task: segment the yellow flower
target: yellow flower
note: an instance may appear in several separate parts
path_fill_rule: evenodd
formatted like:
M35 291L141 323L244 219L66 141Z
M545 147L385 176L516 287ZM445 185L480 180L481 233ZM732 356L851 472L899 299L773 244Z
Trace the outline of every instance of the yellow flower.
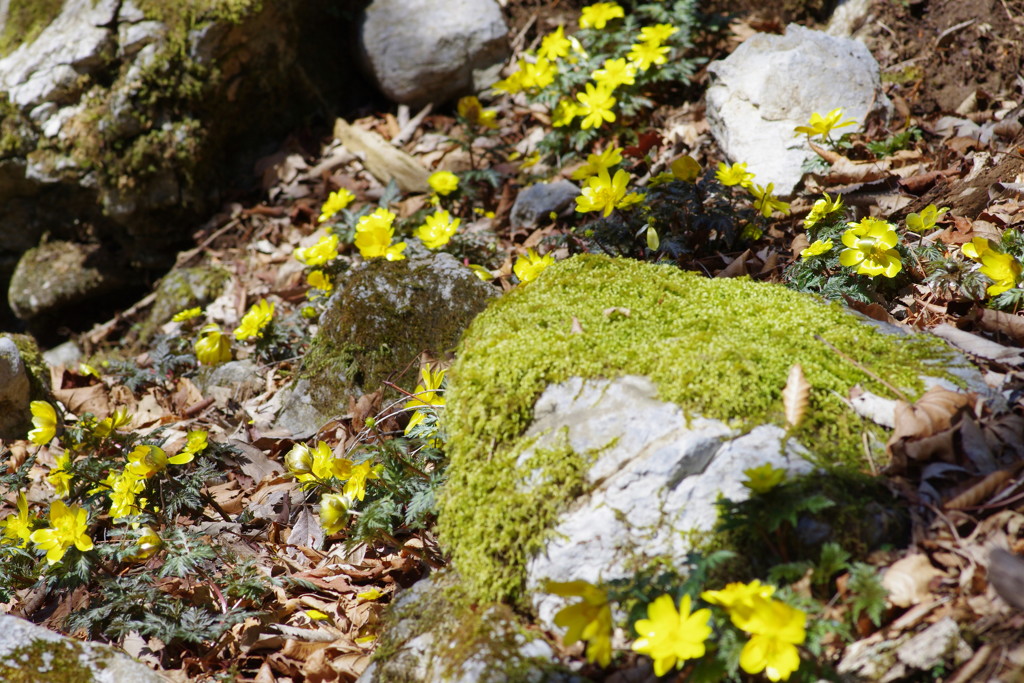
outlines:
M141 534L136 540L137 550L133 557L136 560L146 559L156 553L162 545L162 541L157 533L150 526L143 526L141 529Z
M995 296L1016 286L1021 280L1022 266L1012 255L989 248L981 256L982 266L979 271L992 280L994 284L990 285L986 291L991 296Z
M612 652L611 639L613 627L611 610L607 594L602 590L584 581L556 582L548 581L545 586L545 591L564 597L582 597L582 601L562 608L554 617L554 624L567 629L562 641L568 646L580 640L588 640L586 652L587 660L606 667L610 664Z
M139 477L148 478L166 469L169 460L165 452L157 446L146 444L141 444L136 446L128 456L128 463L126 470Z
M428 183L432 190L440 195L445 196L457 190L459 183L459 178L452 172L443 170L435 172L429 176Z
M559 25L557 29L543 38L540 46L537 50L538 57L554 60L568 55L571 47L571 43L564 33L564 25Z
M491 86L494 91L507 93L511 95L520 92L524 89L521 69L517 70L506 78L496 82Z
M414 235L418 238L430 249L437 249L448 243L457 230L460 223L460 218L452 219L447 210L440 210L425 218L425 223L415 228Z
M420 371L421 380L414 390L412 397L405 403L405 407L440 406L445 406L445 398L437 394L441 390L441 386L446 374L446 369L435 369L429 364L425 364Z
M642 41L657 44L661 44L670 37L679 31L678 28L669 24L658 24L653 26L648 26L641 28L641 37Z
M831 239L827 240L828 241L817 240L808 247L801 251L800 256L805 259L810 257L819 255L830 251L833 247L833 243Z
M197 317L201 315L202 311L201 307L193 307L178 312L171 318L172 322L183 322Z
M92 376L96 378L96 379L100 379L100 375L96 369L91 365L83 362L78 364L78 374L84 377L88 376Z
M768 599L774 592L775 588L770 585L764 585L758 580L754 580L747 584L737 582L728 584L724 589L716 591L705 591L701 593L701 598L711 604L719 605L726 609L734 625L743 630L749 630L750 621L754 614L757 602Z
M237 340L241 341L256 337L262 337L265 328L272 322L275 305L268 303L266 299L261 299L258 303L251 306L249 310L242 318L239 325L234 331L234 335Z
M534 249L528 248L526 255L520 255L513 267L514 273L522 283L534 281L543 270L554 263L554 256L550 253L541 258Z
M735 163L730 166L720 161L716 173L716 179L725 186L733 186L738 185L748 189L751 185L754 177L753 173L747 171L747 163Z
M361 600L372 601L377 600L385 594L375 587L371 589L357 594L356 597Z
M293 476L300 477L307 476L307 479L312 479L311 475L313 464L313 456L308 447L304 444L295 444L285 456L285 465L288 470Z
M627 53L627 57L640 71L645 71L653 65L659 65L667 63L667 56L671 49L670 47L648 42L642 42L637 44L633 44L629 53Z
M390 261L401 260L405 258L402 252L407 245L403 242L392 245L391 241L394 233L392 223L395 218L395 214L381 207L377 209L371 214L361 217L358 222L355 229L356 233L355 245L359 250L362 257L366 259L383 257Z
M53 485L58 498L67 498L70 494L70 486L73 476L70 472L71 458L69 449L65 449L62 454L55 458L55 466L47 476L47 481Z
M527 89L539 90L545 88L552 83L558 71L557 67L554 62L540 56L533 64L520 59L521 79L522 86Z
M629 174L620 168L615 174L614 179L611 178L607 169L603 169L595 176L590 178L580 196L576 198L577 212L582 213L596 211L601 211L604 216L609 216L614 208L625 208L641 200L642 196L636 193L626 194L626 187L629 181Z
M908 230L919 233L922 233L935 228L936 220L950 210L946 207L939 209L933 204L930 204L919 213L911 213L906 216L906 223Z
M620 85L631 85L635 84L636 69L635 65L627 62L625 58L617 59L606 59L603 64L603 68L596 70L592 73L592 78L599 86L604 87L611 91Z
M807 126L798 126L793 129L797 134L804 133L810 137L818 135L828 140L831 130L851 125L855 125L856 121L850 120L840 123L842 116L842 108L836 108L831 111L823 118L819 113L814 112L811 117Z
M368 480L376 480L380 479L380 472L383 468L383 465L372 466L370 461L365 461L356 465L352 466L348 476L348 481L344 484L343 493L349 500L363 500L365 496L365 491Z
M675 179L685 182L694 183L701 172L701 166L694 158L688 155L683 155L671 162L670 169Z
M311 287L325 293L332 291L333 285L328 275L322 271L316 270L311 272L307 276L307 284Z
M972 259L978 261L982 258L983 254L991 248L991 244L988 239L981 237L974 237L972 241L961 246L962 253Z
M742 485L756 493L762 494L766 493L780 484L786 479L786 471L780 468L776 468L770 463L765 463L759 467L746 469L742 472L747 476L747 480L742 482Z
M81 551L86 552L93 548L93 543L87 534L88 522L87 512L77 505L67 506L58 499L51 504L49 515L50 527L32 532L29 538L37 548L45 551L48 564L54 564L60 561L68 549L73 545Z
M350 475L352 462L346 458L337 458L327 443L318 441L312 450L304 444L295 444L285 457L286 468L301 482L319 480L325 480L333 477L344 480Z
M115 520L141 512L145 505L144 499L136 505L137 496L145 491L145 479L127 468L118 474L110 473L102 483L110 489L110 498L111 502L110 513L111 518Z
M192 461L196 455L205 449L208 445L208 432L204 430L194 430L188 432L186 439L186 444L182 450L176 455L167 459L170 464L178 465L185 464Z
M478 278L487 283L495 278L492 272L483 266L476 264L468 264L468 266Z
M885 221L874 218L864 218L858 223L849 223L850 228L843 233L842 242L847 248L840 253L840 262L843 266L850 267L857 266L857 274L864 274L873 277L880 274L890 278L895 277L902 269L899 253L895 248L898 240L894 227Z
M611 91L605 86L596 86L588 81L585 85L585 92L575 94L581 104L577 108L577 114L584 117L580 125L582 129L595 128L602 126L605 121L611 122L615 120L615 114L611 110L617 101L611 95Z
M461 97L457 104L457 114L471 124L481 126L485 128L493 129L498 127L496 120L497 112L494 110L487 110L483 108L478 98L474 95Z
M328 535L334 534L343 530L347 524L348 510L352 500L338 494L329 493L322 496L320 502L320 513L321 526Z
M27 546L36 517L30 514L26 497L24 492L19 492L16 503L18 512L8 515L2 523L4 530L4 543L18 543L19 548Z
M614 2L599 2L583 8L579 21L580 28L593 28L599 30L604 29L608 21L617 18L624 18L624 13L623 8Z
M753 205L755 209L761 213L764 218L769 218L774 210L777 209L783 213L787 213L789 208L789 203L781 201L772 194L774 183L769 183L766 188L756 184L752 184L748 186L748 190L755 198Z
M711 634L712 630L709 624L711 613L709 609L701 609L691 614L691 597L684 594L677 612L672 596L667 594L659 597L647 607L648 618L636 621L635 627L640 637L634 643L631 649L649 656L654 660L654 674L660 677L686 660L702 657L705 653L704 643Z
M600 154L589 154L587 158L587 163L574 171L571 175L572 179L579 180L584 180L600 173L602 170L607 172L613 166L622 162L622 148L617 147L610 145L603 150Z
M57 419L55 410L51 404L47 402L37 400L30 403L31 419L34 428L28 432L27 438L33 443L40 446L47 445L56 435Z
M327 221L340 211L346 208L356 198L354 194L345 188L340 189L331 193L322 206L321 213L317 221L322 223Z
M208 323L199 331L199 337L193 346L199 363L205 365L214 365L231 360L230 340L222 334L219 326L214 323Z
M816 201L808 215L804 219L803 224L805 229L809 230L823 218L834 212L839 211L843 206L841 197L837 197L834 201L827 193L823 193L823 198Z
M315 621L321 621L330 620L331 618L329 615L321 611L313 609L309 609L304 612L306 616Z
M122 427L130 423L133 417L127 413L126 407L118 407L114 412L112 416L105 418L99 422L93 430L94 434L100 437L107 437Z
M294 253L295 258L305 265L312 267L320 266L338 257L338 252L337 250L339 239L336 234L329 234L321 237L314 246L306 248L297 248Z
M568 99L561 99L556 106L552 113L552 125L554 128L568 126L578 114L578 107L575 103Z
M779 601L760 598L754 600L754 608L753 613L746 627L740 627L752 634L751 638L745 645L740 656L740 667L749 674L757 674L763 670L770 681L787 680L800 666L799 652L796 646L803 643L805 639L806 613Z

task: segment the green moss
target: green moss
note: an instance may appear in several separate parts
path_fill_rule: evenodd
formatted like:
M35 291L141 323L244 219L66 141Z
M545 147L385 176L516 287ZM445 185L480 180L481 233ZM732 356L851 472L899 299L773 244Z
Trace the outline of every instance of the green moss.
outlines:
M781 395L791 365L800 363L812 388L808 418L794 436L810 449L814 462L827 467L861 465L863 423L841 400L856 383L879 395L892 396L886 387L833 351L819 336L914 398L923 390L920 374L945 375L941 369L922 360L950 360L951 352L934 337L886 335L843 309L781 287L746 280L708 279L667 267L596 256L578 256L551 267L537 281L507 294L476 319L464 336L450 378L446 418L450 436L449 481L440 503L439 531L475 600L519 599L525 558L542 543L545 531L578 490L568 485L571 477L530 495L521 492L516 460L528 445L521 435L532 420L533 404L547 386L575 376L590 378L645 374L658 386L661 399L680 405L687 415L721 419L740 427L766 422L783 423ZM566 453L569 471L580 472L580 456ZM628 309L628 316L610 311L615 307ZM574 318L584 333L573 334Z
M33 42L40 32L47 26L59 15L64 4L64 0L11 0L8 6L7 14L0 37L0 56L6 56L23 44Z
M23 334L5 334L1 336L9 337L14 343L18 350L26 369L29 380L29 389L30 400L51 400L51 395L49 389L49 383L50 379L49 368L35 340L31 335Z
M0 91L0 159L25 155L35 147L35 135L32 130L31 123L14 104L10 102L8 93Z
M162 278L155 290L155 301L146 318L139 326L137 332L138 342L144 344L149 342L162 325L166 324L176 313L189 308L207 306L221 294L225 284L230 278L230 273L223 268L206 266L175 269Z
M8 683L36 683L44 679L48 683L85 683L95 680L95 670L105 668L101 662L94 662L92 667L83 664L82 647L77 643L67 640L53 641L38 639L25 645L12 649L0 658L0 679Z

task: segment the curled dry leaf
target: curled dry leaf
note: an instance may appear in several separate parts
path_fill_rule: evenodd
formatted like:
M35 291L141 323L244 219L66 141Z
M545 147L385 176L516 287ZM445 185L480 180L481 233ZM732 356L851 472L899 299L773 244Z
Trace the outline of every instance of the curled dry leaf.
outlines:
M787 423L792 426L798 426L805 414L808 407L811 386L804 375L801 364L794 364L790 369L786 385L783 391L783 402L785 415Z
M904 608L927 602L930 596L929 585L934 578L944 575L934 567L927 556L923 554L911 554L897 561L886 570L881 580L882 585L889 591L888 599L895 606Z
M934 385L912 405L902 401L897 402L894 418L894 431L887 444L889 450L898 442L929 437L951 427L953 417L963 408L970 406L974 399L974 394L962 394Z
M950 510L970 508L978 504L1001 488L1013 478L1013 472L1008 470L999 470L988 475L958 495L946 502L943 507Z

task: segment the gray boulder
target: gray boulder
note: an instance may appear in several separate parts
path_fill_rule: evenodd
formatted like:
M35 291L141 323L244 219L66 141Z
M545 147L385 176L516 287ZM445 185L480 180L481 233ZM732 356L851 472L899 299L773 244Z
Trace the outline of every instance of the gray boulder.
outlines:
M359 45L363 64L382 92L392 101L416 106L447 101L457 96L484 89L497 80L497 72L509 53L507 30L499 4L493 0L452 0L448 2L436 2L432 0L374 0L365 10L359 36Z
M548 219L551 213L560 214L573 206L574 199L580 195L580 188L569 180L561 180L550 183L537 183L520 191L517 196L510 214L510 222L513 228L527 227L532 228L537 226L540 222Z
M0 615L0 681L74 681L78 683L120 683L131 680L135 683L167 683L171 680L110 646L93 642L85 642L66 637L22 619L8 615Z
M0 438L9 440L24 438L30 399L29 377L17 346L10 337L4 336L0 338Z
M836 108L843 108L844 119L856 119L858 126L837 129L836 134L862 129L868 117L888 114L893 107L882 90L878 64L863 43L790 24L784 35L756 34L744 42L729 57L709 65L710 83L706 94L708 120L712 135L730 161L746 163L760 186L774 183L776 195L791 195L802 180L802 165L816 154L807 146L806 135L793 133L795 126L806 125L813 112L824 115Z

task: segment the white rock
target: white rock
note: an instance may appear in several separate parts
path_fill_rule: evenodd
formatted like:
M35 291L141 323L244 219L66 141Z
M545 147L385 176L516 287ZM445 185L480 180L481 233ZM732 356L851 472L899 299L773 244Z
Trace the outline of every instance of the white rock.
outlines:
M734 162L745 162L759 185L774 183L776 195L791 195L801 180L803 163L814 156L803 135L794 134L794 127L806 124L814 112L824 115L836 108L843 108L844 119L855 119L859 126L837 129L837 135L862 128L867 116L891 112L891 103L881 89L878 64L863 44L851 39L832 36L791 23L784 36L757 34L747 40L728 57L709 65L711 80L707 93L707 116L712 134L727 157Z
M656 386L647 377L627 376L611 381L574 379L547 388L535 406L535 419L526 435L539 438L519 459L517 468L527 464L534 450L550 449L566 436L575 453L600 453L587 475L595 489L563 515L543 553L536 556L527 564L527 583L541 622L551 628L553 614L565 601L542 590L543 581L585 580L596 584L630 575L638 560L672 556L681 566L691 548L682 532L712 530L718 518L717 499L722 495L736 501L746 500L750 492L741 485L744 470L768 463L794 474L810 472L814 467L802 457L805 452L796 442L786 440L784 430L774 425L762 425L742 435L721 421L686 416L678 405L658 400Z
M430 0L374 0L366 9L359 36L360 51L365 66L384 94L395 102L419 106L432 102L443 102L456 96L485 88L493 82L482 82L494 74L493 66L503 61L508 55L507 30L499 5L493 0L452 0L445 2Z

